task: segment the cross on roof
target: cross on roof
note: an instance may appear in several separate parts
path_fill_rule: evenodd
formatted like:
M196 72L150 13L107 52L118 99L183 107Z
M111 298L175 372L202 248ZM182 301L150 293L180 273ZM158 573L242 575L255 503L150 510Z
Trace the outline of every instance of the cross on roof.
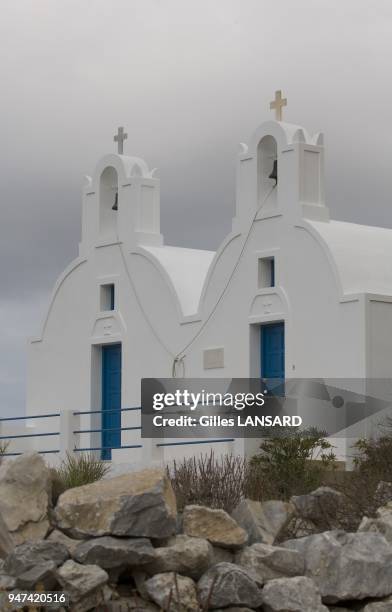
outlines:
M114 142L118 142L118 154L123 154L123 144L125 140L126 140L128 136L127 133L124 133L124 128L119 126L117 134L114 137Z
M275 92L275 100L270 103L270 109L275 110L275 118L278 122L282 120L282 108L287 105L287 100L286 98L282 99L282 94L281 90L279 90Z

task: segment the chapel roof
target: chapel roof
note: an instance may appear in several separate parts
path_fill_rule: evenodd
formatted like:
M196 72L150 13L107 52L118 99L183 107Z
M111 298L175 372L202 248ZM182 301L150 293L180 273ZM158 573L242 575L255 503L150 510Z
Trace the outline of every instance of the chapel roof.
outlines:
M210 265L215 255L214 251L201 250L170 246L143 246L143 248L153 255L164 269L168 275L175 289L184 315L191 315L197 312L201 294Z
M307 221L319 234L328 248L337 268L344 293L373 293L385 295L392 295L392 229L357 224L339 221L322 222L314 221Z

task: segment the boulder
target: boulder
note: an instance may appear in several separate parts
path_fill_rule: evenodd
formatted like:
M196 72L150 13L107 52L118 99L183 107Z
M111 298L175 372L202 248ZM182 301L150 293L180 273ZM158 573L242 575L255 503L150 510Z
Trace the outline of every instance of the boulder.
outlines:
M108 575L103 569L95 565L81 565L72 560L68 560L57 570L56 575L61 586L69 596L71 601L76 603L81 601L87 603L87 597L93 595L93 600L101 600L97 603L101 603L103 596L103 586L107 583Z
M123 568L142 565L152 561L155 559L154 549L147 538L114 538L110 536L105 536L100 538L96 538L80 543L74 552L73 557L78 563L87 564L98 565L104 569Z
M376 513L376 518L372 518L364 517L361 522L358 528L358 532L373 532L382 534L389 543L392 543L392 503L388 503L387 505L379 508Z
M190 505L185 507L183 514L183 530L186 535L194 537L204 538L213 544L225 548L233 549L240 548L247 543L247 534L245 530L238 525L236 521L223 510L219 509L212 509L202 506L194 505Z
M201 605L210 609L233 606L246 606L252 608L258 608L262 602L261 591L253 579L246 570L234 564L228 563L219 563L208 570L198 582L198 597Z
M6 524L1 514L0 515L0 559L4 558L13 550L14 546L14 542Z
M13 590L16 586L16 578L5 574L0 574L0 592L3 591Z
M293 515L294 509L292 505L286 502L273 500L264 502L260 502L247 499L243 499L233 511L231 515L236 521L248 534L248 543L251 544L261 542L268 544L274 544L274 543Z
M46 592L54 590L57 583L55 572L57 566L54 561L48 561L44 563L38 564L18 576L16 580L16 586L22 590L32 591L37 590L37 585L43 586Z
M29 540L39 540L45 537L49 529L48 511L51 503L51 480L50 471L41 455L35 452L29 452L9 461L2 463L0 467L0 511L16 545Z
M141 537L164 538L173 535L176 530L176 500L169 480L162 469L147 469L139 472L124 474L110 479L106 479L65 491L59 498L54 514L57 526L69 535L77 538L98 537L107 535Z
M266 584L262 591L263 609L264 612L328 612L328 608L322 604L320 593L312 580L305 577L294 577L292 578L283 578L272 580Z
M50 542L55 542L63 544L67 549L70 556L72 557L75 550L77 546L81 545L81 540L72 539L60 531L55 528L46 539Z
M183 535L177 535L169 540L164 547L155 548L155 559L145 567L146 571L152 575L157 573L174 572L197 579L206 571L211 564L213 559L213 546L205 539Z
M4 572L12 576L18 576L39 565L45 564L52 561L56 567L60 566L68 559L69 555L67 550L63 544L42 540L37 542L27 542L16 547L7 557L4 564Z
M210 565L214 565L218 563L224 562L233 563L234 561L234 553L228 549L222 548L218 546L212 546L213 553Z
M382 535L377 533L348 533L341 531L331 531L287 541L281 545L286 548L298 551L303 557L305 564L305 575L313 579L317 585L325 603L335 603L339 601L362 599L370 597L384 597L392 593L392 548Z
M294 550L290 550L286 548L273 546L267 544L257 543L245 548L236 555L235 559L235 563L246 569L255 581L261 585L270 580L283 577L289 577L304 575L305 566L304 561L300 553Z
M381 601L367 603L363 608L361 608L360 612L391 612L392 610L392 598L387 598Z
M196 585L192 579L175 573L170 572L166 573L157 574L145 582L145 589L150 599L159 606L163 610L170 610L170 612L199 612L199 607L196 594Z
M290 500L294 507L297 515L302 518L316 523L333 520L342 506L344 499L343 494L330 487L325 486L321 486L309 494L297 496L293 496Z

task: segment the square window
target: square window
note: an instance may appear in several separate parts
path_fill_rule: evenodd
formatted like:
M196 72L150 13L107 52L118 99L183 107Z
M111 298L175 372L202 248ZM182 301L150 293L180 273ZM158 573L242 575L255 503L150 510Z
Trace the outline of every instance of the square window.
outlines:
M275 287L275 257L267 257L265 258L259 258L258 263L258 287L261 288Z
M100 286L100 311L111 311L115 309L115 284L106 284Z

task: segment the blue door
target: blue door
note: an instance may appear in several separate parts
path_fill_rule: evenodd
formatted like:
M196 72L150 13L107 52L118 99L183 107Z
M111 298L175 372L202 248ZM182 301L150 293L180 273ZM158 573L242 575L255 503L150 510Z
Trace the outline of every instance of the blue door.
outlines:
M285 375L285 349L284 326L284 322L278 322L261 326L261 378L267 379L267 384L270 389L278 387L275 392L282 395Z
M102 445L101 458L107 460L111 460L111 449L121 447L121 376L121 344L102 346Z

